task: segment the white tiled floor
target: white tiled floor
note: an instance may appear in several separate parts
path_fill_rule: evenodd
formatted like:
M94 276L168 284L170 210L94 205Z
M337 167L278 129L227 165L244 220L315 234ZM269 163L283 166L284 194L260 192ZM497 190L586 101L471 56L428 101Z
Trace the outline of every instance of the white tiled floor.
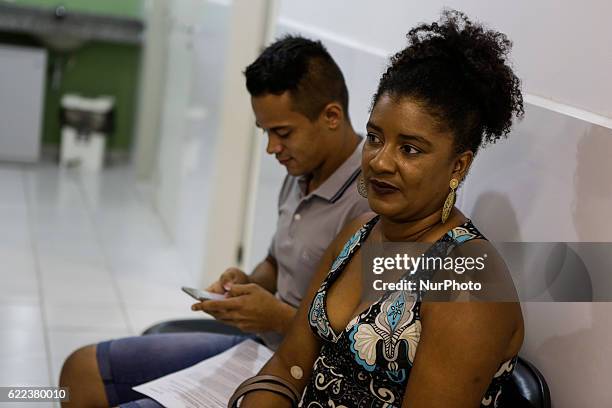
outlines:
M77 347L115 337L138 334L155 322L173 318L199 317L189 310L191 300L178 289L183 285L194 285L196 280L189 273L178 251L165 234L160 221L151 204L146 200L145 187L135 182L129 167L111 168L97 175L84 175L75 170L60 169L51 163L33 166L0 164L0 386L33 385L41 386L56 385L63 360Z

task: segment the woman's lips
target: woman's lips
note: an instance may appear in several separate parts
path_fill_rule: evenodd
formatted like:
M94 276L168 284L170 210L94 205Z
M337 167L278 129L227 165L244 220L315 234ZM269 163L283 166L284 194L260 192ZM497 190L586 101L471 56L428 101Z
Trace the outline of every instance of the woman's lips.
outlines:
M377 195L385 195L394 193L399 191L399 189L393 185L389 183L377 179L371 178L369 182L372 189Z

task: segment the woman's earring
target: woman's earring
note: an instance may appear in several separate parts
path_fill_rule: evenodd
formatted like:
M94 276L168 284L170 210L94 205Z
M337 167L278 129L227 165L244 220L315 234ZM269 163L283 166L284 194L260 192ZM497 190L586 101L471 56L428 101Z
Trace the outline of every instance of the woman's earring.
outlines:
M368 196L367 187L364 180L363 175L360 175L358 180L357 187L358 192L362 197L367 198Z
M442 211L441 219L442 223L445 223L450 215L455 203L456 195L455 191L459 185L459 181L455 178L450 180L449 187L451 188L451 192L448 195L445 201Z

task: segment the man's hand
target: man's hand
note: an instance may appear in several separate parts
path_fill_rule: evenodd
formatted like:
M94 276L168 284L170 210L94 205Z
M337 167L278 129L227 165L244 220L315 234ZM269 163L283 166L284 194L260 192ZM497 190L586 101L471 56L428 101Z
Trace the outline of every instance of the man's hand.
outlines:
M191 310L200 310L210 314L218 320L236 327L245 332L258 333L272 331L284 333L295 314L295 308L277 299L274 295L258 285L252 284L233 284L226 300L207 300L193 305Z
M223 272L218 280L207 288L206 290L215 293L220 294L224 294L229 291L234 284L247 284L251 282L248 275L238 268L232 267L227 269Z

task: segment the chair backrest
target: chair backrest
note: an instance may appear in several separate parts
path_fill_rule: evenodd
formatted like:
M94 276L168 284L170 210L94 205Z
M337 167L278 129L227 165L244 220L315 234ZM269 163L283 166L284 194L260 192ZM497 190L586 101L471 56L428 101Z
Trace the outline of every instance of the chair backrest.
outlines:
M196 332L204 332L229 335L244 335L246 334L239 329L234 327L213 319L199 318L194 319L172 320L158 323L145 330L142 334L145 335L154 334L173 333Z
M545 379L539 370L531 363L523 358L519 357L511 377L508 385L504 390L502 407L523 408L551 408L551 400L549 388Z

